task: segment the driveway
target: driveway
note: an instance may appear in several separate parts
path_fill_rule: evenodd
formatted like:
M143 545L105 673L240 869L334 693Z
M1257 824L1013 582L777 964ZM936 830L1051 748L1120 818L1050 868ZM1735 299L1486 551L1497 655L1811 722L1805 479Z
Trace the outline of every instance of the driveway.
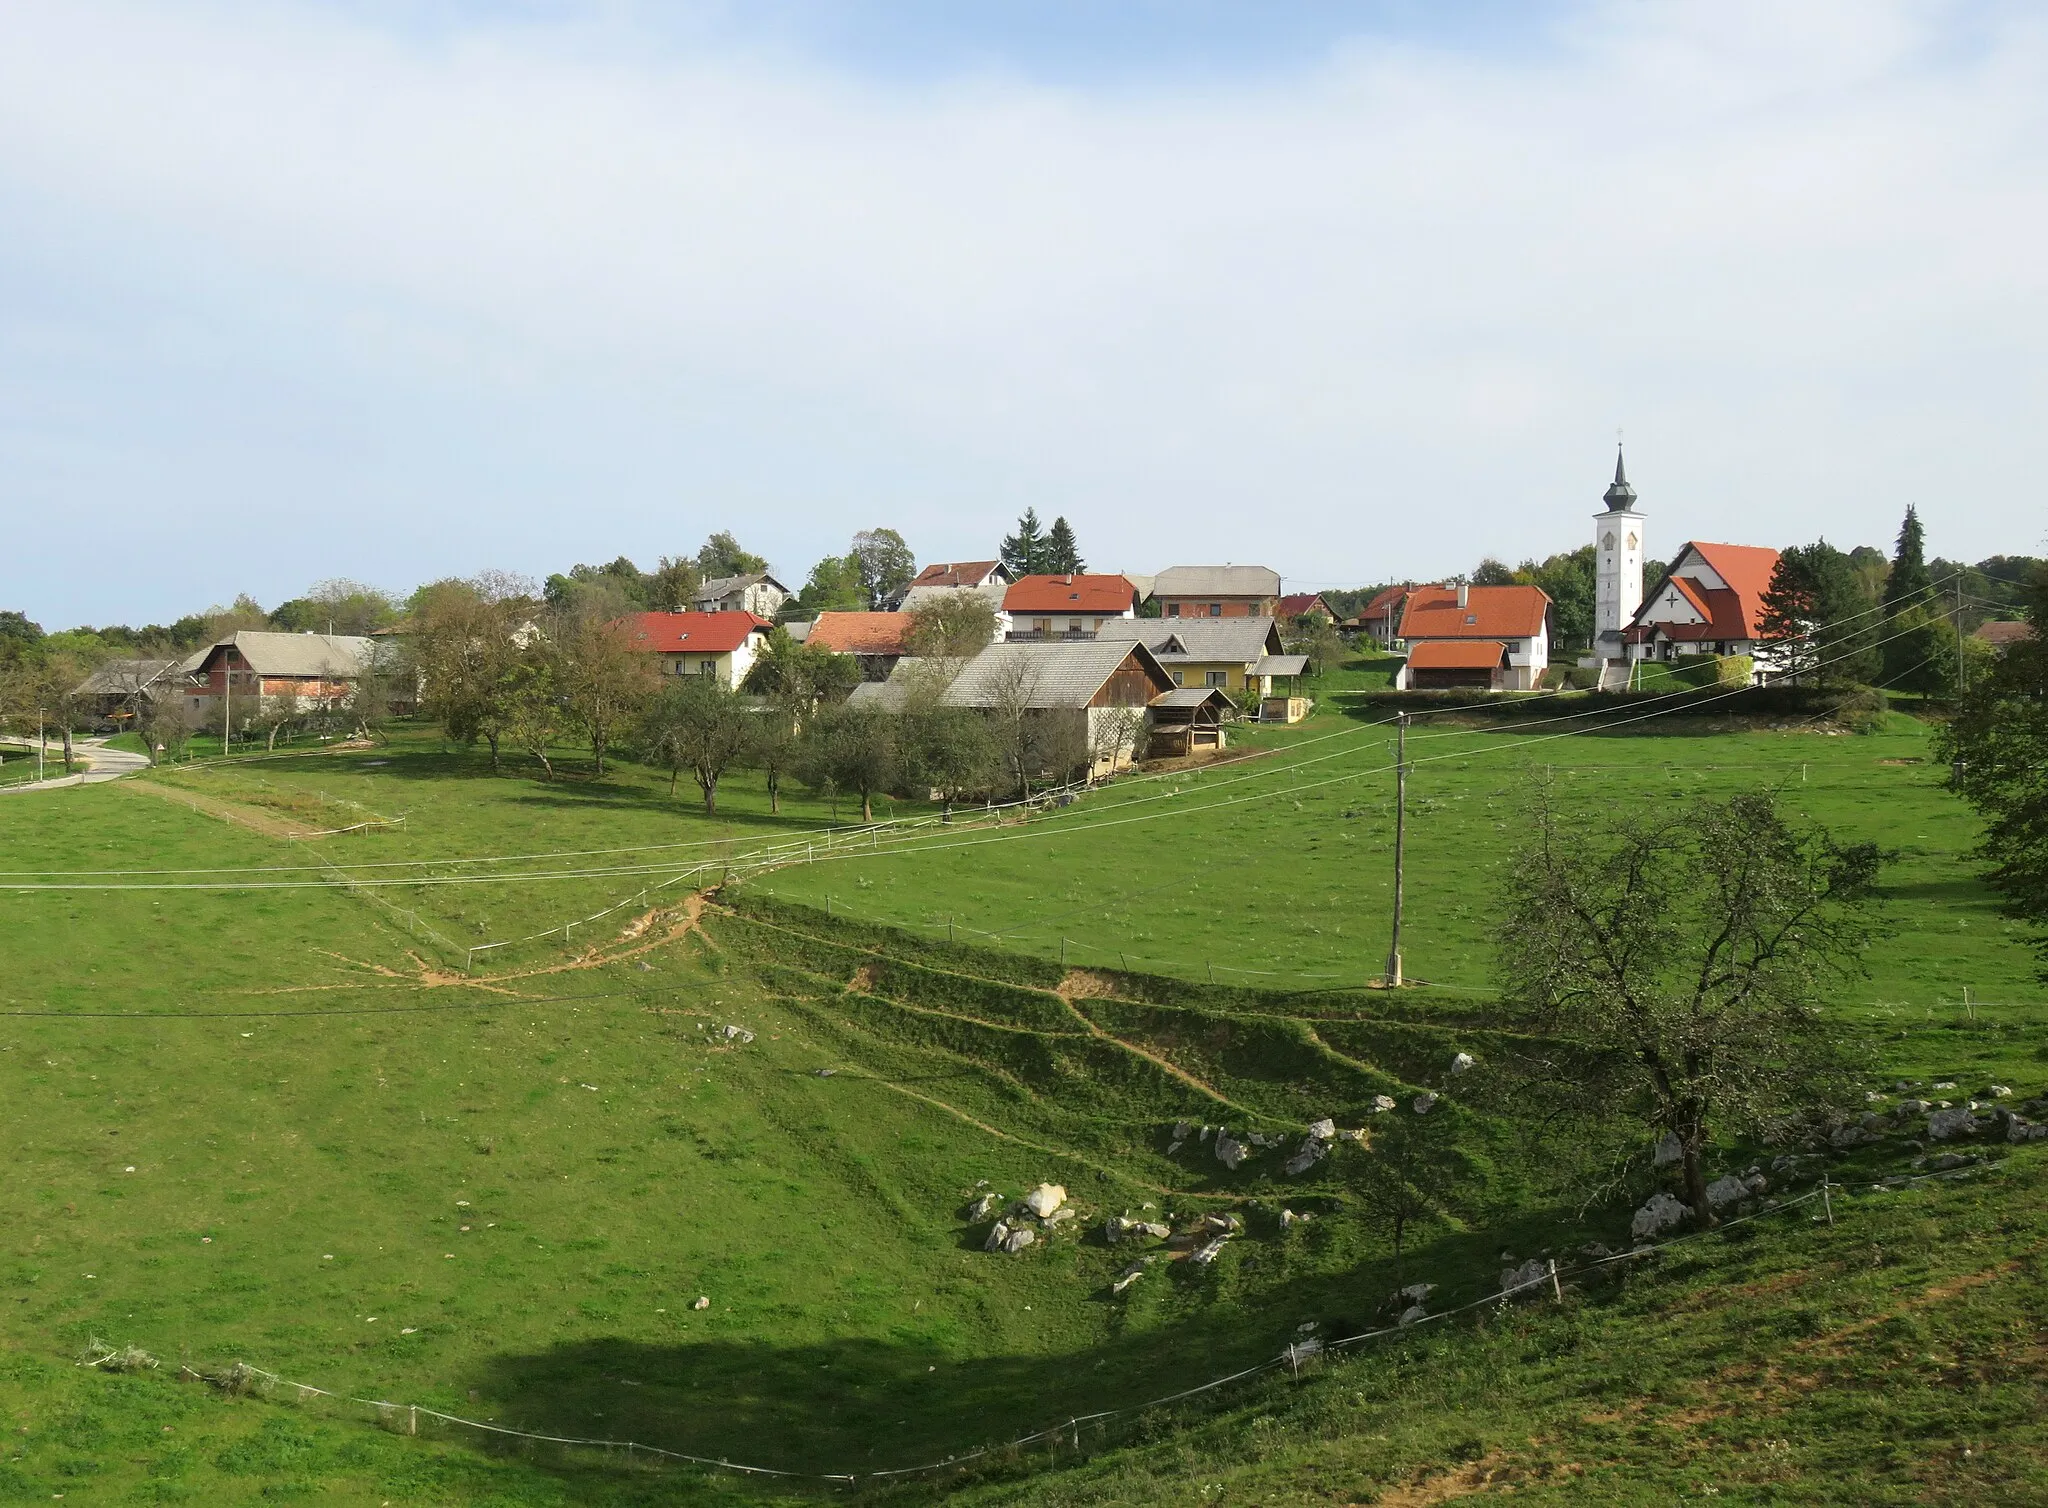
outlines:
M150 762L146 755L106 747L104 738L89 738L74 741L74 758L83 760L87 767L84 771L36 782L0 787L0 795L26 791L46 790L69 786L114 780L150 767ZM57 757L61 762L61 744L53 746ZM46 746L46 766L51 754Z

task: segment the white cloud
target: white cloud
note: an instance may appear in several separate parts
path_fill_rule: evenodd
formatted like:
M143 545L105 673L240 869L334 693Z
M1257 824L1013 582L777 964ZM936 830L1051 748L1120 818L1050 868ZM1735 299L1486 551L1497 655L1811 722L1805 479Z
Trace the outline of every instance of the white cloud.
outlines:
M513 531L602 446L575 529L511 563L541 568L616 550L673 453L674 406L721 415L687 462L737 497L788 501L748 522L787 562L814 558L881 507L932 557L984 547L1024 500L1073 515L1098 562L1152 568L1183 556L1262 557L1299 578L1371 578L1577 544L1599 491L1611 427L1628 425L1646 506L1663 537L1887 539L1905 502L1919 500L1944 551L2040 548L2030 484L2048 458L2040 432L2048 37L2025 15L1921 3L1601 4L1565 16L1542 54L1485 58L1361 40L1292 75L1079 91L987 74L922 85L866 80L780 55L678 51L612 28L523 26L407 40L318 12L18 0L0 14L0 181L148 257L311 292L303 362L314 384L430 383L484 417L433 462L449 478L493 478L488 415L501 401L553 475L513 486ZM423 552L456 568L476 545L459 501Z

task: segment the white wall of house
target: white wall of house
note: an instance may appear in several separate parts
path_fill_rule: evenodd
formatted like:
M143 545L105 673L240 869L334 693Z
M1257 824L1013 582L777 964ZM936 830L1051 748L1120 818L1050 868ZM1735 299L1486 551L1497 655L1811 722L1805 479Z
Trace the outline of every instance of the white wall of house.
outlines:
M663 652L661 658L663 675L712 675L729 688L737 689L745 679L758 655L764 633L750 634L737 650L722 652Z

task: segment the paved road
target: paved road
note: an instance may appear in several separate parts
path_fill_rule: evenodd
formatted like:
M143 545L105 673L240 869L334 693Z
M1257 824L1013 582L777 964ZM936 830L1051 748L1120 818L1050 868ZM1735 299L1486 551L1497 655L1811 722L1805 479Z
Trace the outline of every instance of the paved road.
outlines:
M69 786L115 780L149 767L150 763L146 756L128 751L106 748L104 739L78 739L74 744L74 758L82 758L88 767L84 772L23 784L0 787L0 794L54 789ZM53 756L61 763L61 743L46 747L46 765Z

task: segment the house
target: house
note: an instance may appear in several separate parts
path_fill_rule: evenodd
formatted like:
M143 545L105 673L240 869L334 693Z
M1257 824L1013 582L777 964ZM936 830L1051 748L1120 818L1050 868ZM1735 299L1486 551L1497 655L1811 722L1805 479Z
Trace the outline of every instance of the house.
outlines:
M1060 779L1069 771L1087 768L1091 778L1113 772L1135 761L1152 702L1175 689L1170 675L1141 642L1082 638L1073 640L1010 641L990 646L960 668L938 697L940 705L976 709L998 719L1016 719L1039 772ZM899 662L887 682L862 684L848 703L899 711L917 677L936 672L933 662L907 658Z
M1261 700L1271 693L1273 676L1300 673L1304 656L1286 656L1276 622L1271 617L1236 617L1212 619L1135 619L1107 621L1096 637L1103 640L1118 639L1143 643L1173 677L1176 687L1225 690L1239 704Z
M2024 621L2008 621L1992 620L1980 624L1971 637L1987 645L1995 652L2002 653L2013 645L2033 637L2032 625Z
M1548 667L1550 598L1538 587L1525 585L1479 586L1459 585L1418 587L1408 595L1398 635L1407 643L1408 657L1393 683L1398 690L1462 687L1492 691L1536 689Z
M1154 580L1151 596L1159 602L1164 618L1203 617L1273 617L1279 612L1281 579L1277 572L1261 566L1226 565L1222 566L1175 566L1159 573Z
M1010 640L1027 640L1093 638L1106 621L1134 618L1138 597L1137 589L1125 575L1072 573L1023 576L1005 590L1002 609L1011 617Z
M617 621L629 631L635 648L658 657L662 675L710 675L736 690L744 680L773 625L762 616L748 611L662 612L633 613Z
M180 688L193 712L204 715L214 703L226 698L234 707L250 710L292 697L305 704L336 706L347 698L364 670L375 662L377 644L369 637L243 630L202 648L176 665L170 675L185 683Z
M803 642L812 647L853 656L859 662L864 682L884 682L907 651L905 637L912 623L907 613L895 612L824 611L811 622Z
M916 583L907 589L900 602L900 612L907 615L937 604L948 598L962 596L977 596L988 604L994 619L991 642L999 642L1008 637L1014 623L1004 604L1010 583L1005 579L981 585L967 585L953 586L929 583Z
M910 584L908 591L920 588L982 588L1012 585L1016 577L999 560L935 563L927 565Z
M702 583L691 596L692 609L700 613L746 612L771 620L792 594L771 575L762 572L713 578Z
M1760 682L1772 668L1770 651L1759 644L1762 598L1769 585L1780 553L1774 549L1693 541L1687 543L1665 571L1656 588L1645 596L1630 618L1622 636L1631 664L1644 660L1667 661L1692 656L1750 656L1754 659L1753 677Z
M1150 709L1152 727L1147 752L1152 757L1186 757L1202 753L1221 753L1227 745L1223 724L1236 718L1237 706L1222 690L1214 688L1179 688L1155 698Z
M1289 594L1280 599L1277 616L1282 621L1291 621L1316 614L1335 624L1339 617L1319 593Z
M1360 612L1357 621L1358 628L1372 638L1383 648L1390 648L1398 641L1400 624L1407 600L1414 588L1412 583L1386 587L1373 596Z
M172 673L180 662L174 659L117 659L104 662L70 693L85 708L96 726L119 729L134 719L144 705L162 695L175 695L185 681Z

